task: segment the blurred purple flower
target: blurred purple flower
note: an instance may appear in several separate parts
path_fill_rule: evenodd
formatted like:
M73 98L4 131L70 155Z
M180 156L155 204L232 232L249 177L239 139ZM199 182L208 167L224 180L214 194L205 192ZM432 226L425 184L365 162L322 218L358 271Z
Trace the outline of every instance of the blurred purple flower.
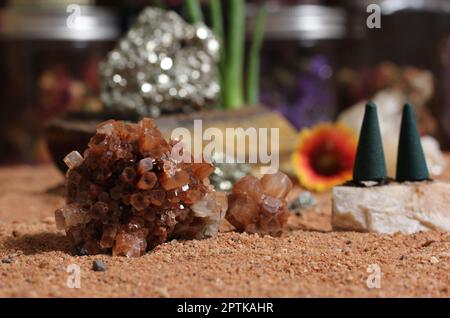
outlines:
M309 59L306 69L300 70L293 68L282 70L286 72L292 72L292 69L298 73L293 75L296 79L296 83L290 87L282 87L273 85L279 91L267 90L263 90L261 97L262 103L271 106L282 114L298 129L313 125L319 122L330 121L334 117L335 96L331 79L332 73L332 69L328 60L324 55L316 55Z

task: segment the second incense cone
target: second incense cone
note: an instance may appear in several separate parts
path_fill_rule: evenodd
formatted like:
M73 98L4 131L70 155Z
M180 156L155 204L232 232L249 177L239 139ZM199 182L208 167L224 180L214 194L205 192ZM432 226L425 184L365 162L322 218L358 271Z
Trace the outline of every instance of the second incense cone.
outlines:
M414 112L412 107L409 103L404 106L403 111L399 141L397 163L396 180L400 182L405 181L422 181L429 178L429 174L424 154L422 147L419 133L417 127Z

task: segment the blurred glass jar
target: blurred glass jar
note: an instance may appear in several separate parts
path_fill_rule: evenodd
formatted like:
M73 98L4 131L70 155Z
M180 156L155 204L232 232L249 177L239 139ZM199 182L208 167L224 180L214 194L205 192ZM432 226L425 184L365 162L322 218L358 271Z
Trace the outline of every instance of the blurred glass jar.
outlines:
M441 50L441 62L443 67L440 75L439 88L442 92L441 103L440 103L442 110L443 115L441 118L441 125L443 128L444 141L443 145L447 150L450 149L450 34L442 41Z
M109 51L120 32L118 20L113 12L104 8L73 5L65 6L61 5L37 6L9 6L0 11L0 69L2 76L0 82L1 117L0 128L0 144L5 151L0 162L23 162L44 161L48 158L40 138L43 125L47 120L66 112L83 110L94 111L101 109L101 105L98 99L98 81L97 70L99 61Z
M337 59L340 67L337 71L338 93L338 104L340 110L347 108L360 101L371 98L381 90L388 88L400 89L416 106L416 114L422 134L428 134L436 137L447 150L450 146L450 101L448 97L449 85L448 39L450 32L450 0L413 1L409 0L363 0L359 1L345 0L344 3L349 14L349 33L344 45L338 52ZM371 13L367 13L367 6L376 4L381 10L380 29L367 27L367 19ZM426 72L431 75L423 76Z
M334 79L335 65L334 57L338 42L346 35L346 15L344 10L337 8L315 5L279 5L270 1L268 8L268 13L264 43L261 54L261 103L279 111L297 128L307 127L319 122L333 120L336 114L336 105ZM255 22L257 7L249 4L247 22L250 35Z
M388 172L389 176L395 176L398 142L403 104L409 100L413 104L429 170L433 176L443 173L447 162L439 147L448 149L450 145L450 118L448 93L448 64L444 61L449 58L445 42L450 30L450 2L446 0L414 1L408 0L363 0L359 1L345 0L344 4L349 13L349 34L337 56L339 67L336 74L338 103L341 113L339 120L359 131L359 124L362 119L365 100L372 99L377 103ZM380 10L379 21L379 28L370 28L366 22L374 14L369 5L377 5Z

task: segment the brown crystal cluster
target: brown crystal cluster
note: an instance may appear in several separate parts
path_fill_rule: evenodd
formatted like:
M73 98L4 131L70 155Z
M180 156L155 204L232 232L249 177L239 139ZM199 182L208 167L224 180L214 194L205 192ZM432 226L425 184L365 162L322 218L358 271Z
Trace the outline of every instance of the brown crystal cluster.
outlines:
M63 229L82 253L91 254L112 251L113 255L132 257L140 256L147 250L171 238L202 238L216 234L227 209L226 193L215 192L208 179L214 168L211 164L204 161L197 163L189 163L177 160L178 156L171 154L176 141L166 141L152 119L147 118L135 124L111 120L98 125L96 133L91 139L82 157L76 150L64 158L69 168L67 175L67 205L56 211L55 216L58 228Z
M280 172L275 172L277 173L264 175L260 180L253 176L245 176L235 183L228 197L228 210L225 218L239 231L244 232L266 234L277 236L281 235L283 228L287 221L289 213L286 203L286 197L292 188L292 183L288 176Z

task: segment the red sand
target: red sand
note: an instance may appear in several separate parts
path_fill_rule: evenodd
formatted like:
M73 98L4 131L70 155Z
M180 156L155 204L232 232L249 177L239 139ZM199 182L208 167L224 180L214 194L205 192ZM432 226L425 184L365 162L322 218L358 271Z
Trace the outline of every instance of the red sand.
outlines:
M0 269L0 296L7 297L230 297L313 297L317 296L344 297L402 297L406 296L423 297L450 297L450 233L429 232L412 235L383 235L348 232L331 232L330 219L330 193L318 195L319 204L298 216L290 216L288 231L280 238L266 237L228 232L228 227L224 225L223 232L214 238L198 241L173 241L162 245L140 258L130 259L106 255L88 256L76 256L70 244L61 232L56 231L53 216L54 210L63 204L62 191L63 176L52 166L26 167L26 166L0 168ZM381 267L381 288L368 289L366 282L369 274L366 270L371 263ZM81 288L68 288L66 283L69 275L66 271L69 264L78 264L81 270ZM91 263L96 259L105 261L107 272L93 272ZM450 179L450 169L443 178Z

